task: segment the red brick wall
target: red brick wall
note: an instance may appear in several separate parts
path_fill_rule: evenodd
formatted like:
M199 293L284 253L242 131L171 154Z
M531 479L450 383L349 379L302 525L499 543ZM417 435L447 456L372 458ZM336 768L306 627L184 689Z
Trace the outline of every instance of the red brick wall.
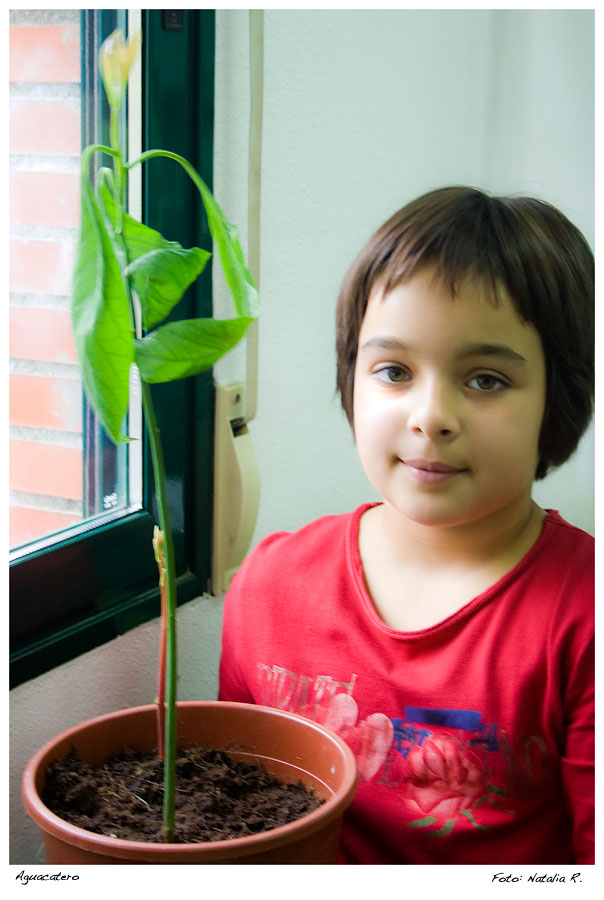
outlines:
M79 212L80 96L80 31L78 10L13 10L10 14L10 109L10 185L9 432L10 510L9 533L11 547L31 541L81 520L82 513L82 394L71 330L68 299Z

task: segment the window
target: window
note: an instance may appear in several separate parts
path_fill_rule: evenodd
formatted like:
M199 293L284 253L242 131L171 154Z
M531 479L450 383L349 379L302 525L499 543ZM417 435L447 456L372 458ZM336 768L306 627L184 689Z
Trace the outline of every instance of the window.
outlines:
M78 160L81 147L80 116L80 24L78 11L12 11L11 15L10 68L10 322L10 475L9 540L12 548L74 524L82 520L82 433L81 388L71 332L67 293L78 218L79 189Z
M105 438L84 396L71 328L69 292L79 216L80 154L82 143L105 142L106 118L97 112L98 100L95 46L99 29L89 11L82 27L78 10L30 10L11 13L10 96L11 169L10 178L10 455L9 548L26 554L38 540L50 541L58 533L109 510L141 507L141 440L119 450ZM131 416L130 433L140 438L139 415ZM113 14L109 23L126 28L125 14ZM131 105L130 118L140 112L140 102ZM82 49L87 63L82 72Z
M101 433L84 404L81 419L80 471L94 471L94 478L82 478L82 515L94 517L73 531L60 531L51 539L37 541L12 554L10 583L11 685L18 684L159 614L156 568L150 543L155 519L155 499L145 439L136 442L142 477L140 496L132 503L131 474L135 464L115 458L115 450ZM213 10L164 11L143 10L142 15L142 149L161 147L184 155L194 163L208 185L212 183L214 32ZM207 589L210 573L210 553L214 390L211 372L152 389L164 442L179 580L179 603L196 596ZM144 170L141 192L144 221L185 246L212 247L206 223L195 189L177 167L166 160L152 160ZM126 24L126 10L83 10L79 16L82 56L84 144L90 141L90 123L103 124L99 103L98 78L94 64L100 43L116 26ZM174 311L174 317L211 315L211 266ZM42 283L41 293L54 296L57 292Z

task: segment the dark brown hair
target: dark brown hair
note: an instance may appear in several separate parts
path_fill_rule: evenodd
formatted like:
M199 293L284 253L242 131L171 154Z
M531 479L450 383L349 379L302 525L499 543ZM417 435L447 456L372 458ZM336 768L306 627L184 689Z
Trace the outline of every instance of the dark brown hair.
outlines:
M561 212L546 202L527 197L494 197L471 187L446 187L423 195L397 212L372 236L347 273L339 295L336 314L337 386L345 412L352 427L354 378L359 334L369 297L377 282L385 292L426 264L436 264L436 271L449 287L454 298L457 281L467 275L491 285L495 298L498 284L503 286L513 301L521 318L534 326L541 336L547 367L547 398L540 438L540 459L535 478L539 479L571 456L589 423L593 409L594 375L594 257L583 235Z

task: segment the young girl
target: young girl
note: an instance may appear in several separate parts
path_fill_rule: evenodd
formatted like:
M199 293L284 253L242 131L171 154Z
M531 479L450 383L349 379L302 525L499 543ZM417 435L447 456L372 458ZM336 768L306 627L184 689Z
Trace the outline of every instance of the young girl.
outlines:
M593 863L593 538L532 501L532 483L571 456L590 420L593 400L593 256L584 238L562 214L548 204L528 198L495 198L471 188L445 188L425 195L396 213L370 240L345 278L337 306L338 386L363 468L383 499L345 515L323 517L293 534L274 534L260 543L236 576L226 597L219 697L273 706L304 714L340 733L355 751L360 775L359 790L342 828L342 863L489 864Z

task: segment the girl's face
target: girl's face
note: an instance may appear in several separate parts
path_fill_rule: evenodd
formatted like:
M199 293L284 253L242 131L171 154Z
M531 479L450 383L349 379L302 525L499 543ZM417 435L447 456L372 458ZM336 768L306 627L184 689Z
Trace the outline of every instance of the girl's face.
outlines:
M538 459L538 446L546 395L546 371L544 353L537 330L522 320L503 290L497 306L481 284L468 279L460 283L454 299L441 280L433 280L434 268L429 266L384 294L377 288L370 298L360 332L354 387L354 433L361 462L369 478L387 503L413 522L437 527L473 524L506 509L527 510Z

